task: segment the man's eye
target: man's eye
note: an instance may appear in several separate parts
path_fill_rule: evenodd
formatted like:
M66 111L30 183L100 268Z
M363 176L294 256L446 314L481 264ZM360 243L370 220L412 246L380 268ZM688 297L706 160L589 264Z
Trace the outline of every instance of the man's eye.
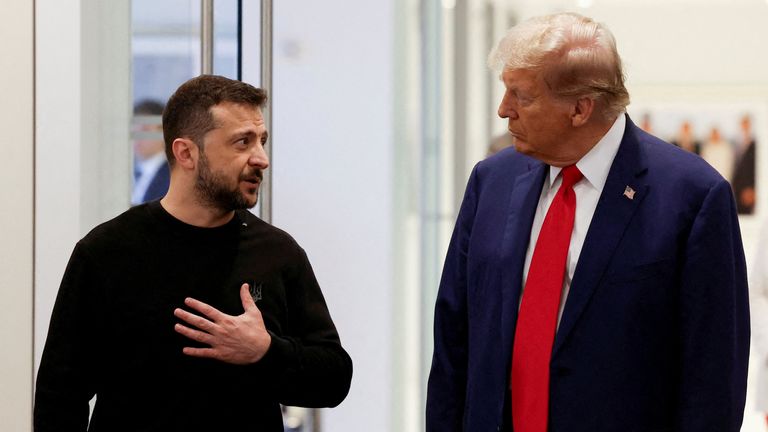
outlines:
M522 105L526 105L530 104L533 100L533 98L527 95L519 95L517 96L518 102Z

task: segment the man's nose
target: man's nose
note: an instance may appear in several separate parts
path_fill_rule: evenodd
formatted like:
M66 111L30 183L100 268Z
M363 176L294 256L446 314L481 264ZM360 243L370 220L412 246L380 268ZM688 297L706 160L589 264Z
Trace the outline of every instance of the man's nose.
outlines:
M257 167L260 169L267 169L269 166L269 158L263 145L259 145L254 147L256 148L252 151L248 161L250 165Z
M498 110L498 114L500 118L504 118L517 119L519 115L510 102L509 98L506 95L502 100L499 106Z

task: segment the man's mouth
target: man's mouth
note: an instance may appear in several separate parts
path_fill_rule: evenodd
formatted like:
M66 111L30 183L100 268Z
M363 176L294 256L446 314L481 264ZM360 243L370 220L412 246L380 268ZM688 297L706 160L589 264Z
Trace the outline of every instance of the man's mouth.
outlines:
M241 181L242 181L253 184L258 186L261 182L262 181L262 177L261 173L257 173L250 175L242 177L241 176Z

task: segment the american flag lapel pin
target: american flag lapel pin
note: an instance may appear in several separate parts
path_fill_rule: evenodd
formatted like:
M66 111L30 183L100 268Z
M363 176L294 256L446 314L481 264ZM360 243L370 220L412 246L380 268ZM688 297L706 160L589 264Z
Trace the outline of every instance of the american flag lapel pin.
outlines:
M626 186L623 195L629 199L632 200L634 199L635 191L634 189L629 186Z

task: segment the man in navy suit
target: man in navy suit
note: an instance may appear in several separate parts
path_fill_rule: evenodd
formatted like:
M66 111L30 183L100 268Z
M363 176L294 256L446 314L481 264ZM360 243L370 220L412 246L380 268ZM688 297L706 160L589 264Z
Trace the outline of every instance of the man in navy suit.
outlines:
M428 432L472 431L559 432L738 431L742 422L749 350L749 319L744 257L734 199L729 184L702 159L643 132L624 113L629 100L613 35L602 25L577 14L559 14L527 20L509 31L489 57L489 63L500 71L506 91L498 111L515 140L515 145L479 163L471 174L446 259L435 310L434 353L428 387L426 420Z
M165 153L165 145L163 140L161 118L165 105L159 101L147 99L136 104L134 108L135 123L134 128L134 181L131 199L131 204L136 205L151 201L157 200L165 196L168 190L170 182L170 170Z

